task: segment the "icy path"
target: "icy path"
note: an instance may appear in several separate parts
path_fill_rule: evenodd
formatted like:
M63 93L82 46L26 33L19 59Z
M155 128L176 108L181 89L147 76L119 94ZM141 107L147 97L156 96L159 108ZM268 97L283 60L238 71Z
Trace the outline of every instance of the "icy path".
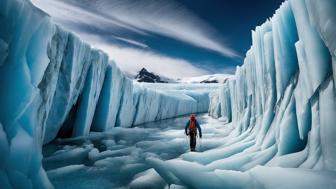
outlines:
M198 139L197 152L189 152L187 139L184 135L183 128L188 117L175 118L146 124L133 128L114 128L109 132L92 134L88 137L80 137L69 139L60 139L44 147L44 158L43 163L50 179L56 188L75 188L80 189L85 188L89 189L98 188L165 188L169 185L173 188L198 188L202 189L229 188L259 188L263 189L281 188L285 189L292 188L298 189L333 188L336 184L336 172L307 169L288 164L282 164L282 162L296 162L305 157L305 150L279 159L276 154L276 145L263 149L256 143L256 129L248 130L239 135L237 135L231 124L224 124L217 120L203 114L198 116L204 135L201 143ZM281 164L288 168L273 167Z
M135 175L152 167L146 163L146 158L151 157L157 157L163 160L178 158L181 154L188 153L189 149L187 139L184 134L184 126L189 117L180 117L182 118L170 119L142 125L135 128L114 128L110 132L100 133L95 133L87 137L81 137L69 139L58 140L44 148L44 154L45 158L43 162L45 168L48 172L49 177L56 188L112 188L129 186L130 182L133 180L139 183L139 180L134 180ZM203 151L218 147L223 144L223 135L229 131L219 121L204 114L198 116L204 132L202 142L198 141L197 150ZM164 188L166 183L152 170L141 174L151 175L151 181L155 188ZM139 175L135 176L140 178Z

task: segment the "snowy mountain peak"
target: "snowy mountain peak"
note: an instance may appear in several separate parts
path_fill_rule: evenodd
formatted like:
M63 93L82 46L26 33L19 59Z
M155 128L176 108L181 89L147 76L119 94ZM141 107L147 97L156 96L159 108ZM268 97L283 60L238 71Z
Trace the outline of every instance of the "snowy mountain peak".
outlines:
M135 79L139 82L156 83L168 83L167 81L163 80L162 80L160 76L153 73L154 72L149 72L146 68L142 68L135 77Z

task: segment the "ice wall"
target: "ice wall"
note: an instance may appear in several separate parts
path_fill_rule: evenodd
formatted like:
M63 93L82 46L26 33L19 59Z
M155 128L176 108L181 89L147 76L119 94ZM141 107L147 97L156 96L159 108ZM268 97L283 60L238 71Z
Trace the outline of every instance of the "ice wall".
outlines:
M209 114L215 117L220 117L227 122L232 122L236 136L250 130L255 130L256 134L255 139L257 148L266 149L276 145L276 156L269 160L269 165L277 165L286 167L301 167L322 170L336 170L336 141L333 137L336 133L336 109L335 86L336 25L335 0L290 0L283 3L273 16L262 25L257 27L252 33L252 45L246 56L243 66L237 68L234 78L228 80L218 91L211 94L211 101L209 109ZM300 152L300 154L287 159L282 157L288 157L295 152Z
M209 101L208 96L209 90L195 90L191 92L178 88L162 91L133 84L102 51L94 49L73 34L52 23L48 15L36 8L27 0L0 0L0 106L0 178L1 188L52 188L41 165L41 146L52 140L57 136L64 137L87 135L90 131L104 131L115 126L127 127L146 122L192 113L207 111Z
M336 4L334 0L290 0L284 2L271 18L252 32L252 45L245 58L243 66L237 68L234 78L227 80L219 90L210 94L210 101L209 114L215 117L219 117L218 121L228 124L211 124L213 128L222 128L221 139L213 139L214 135L212 128L208 128L203 135L203 144L212 140L221 141L221 145L215 149L204 150L200 153L186 153L175 159L164 161L154 157L145 159L170 186L185 188L275 188L293 188L297 189L334 188L336 177L336 141L334 137L336 133L336 118L335 75Z

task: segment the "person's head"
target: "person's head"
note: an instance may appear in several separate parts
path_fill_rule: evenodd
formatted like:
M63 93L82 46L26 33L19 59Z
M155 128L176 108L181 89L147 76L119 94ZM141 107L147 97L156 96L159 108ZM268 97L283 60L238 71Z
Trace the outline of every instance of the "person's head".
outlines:
M195 114L191 114L190 118L191 120L195 120L196 118Z

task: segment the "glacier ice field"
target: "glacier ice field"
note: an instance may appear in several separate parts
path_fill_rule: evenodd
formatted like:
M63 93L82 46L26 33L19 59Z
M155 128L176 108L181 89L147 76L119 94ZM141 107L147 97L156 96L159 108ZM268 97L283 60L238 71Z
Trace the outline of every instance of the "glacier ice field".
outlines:
M208 188L298 189L336 188L336 43L336 0L289 0L284 2L266 22L252 31L252 45L244 60L244 64L236 69L236 73L223 84L140 84L128 79L103 51L92 47L72 33L53 23L52 19L28 0L0 0L0 189L53 188ZM203 139L198 140L197 152L188 152L188 140L184 135L184 126L189 113L196 113L204 132Z

